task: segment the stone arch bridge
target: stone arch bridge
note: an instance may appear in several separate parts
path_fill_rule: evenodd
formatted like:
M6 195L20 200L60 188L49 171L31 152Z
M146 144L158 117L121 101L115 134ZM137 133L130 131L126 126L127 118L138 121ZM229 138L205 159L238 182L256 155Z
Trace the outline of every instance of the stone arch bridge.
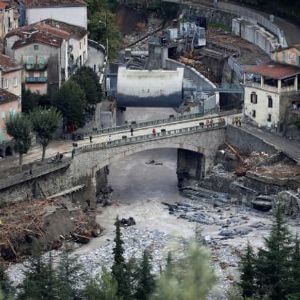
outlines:
M72 199L82 202L86 202L93 207L96 202L96 195L99 184L99 172L106 178L105 167L113 162L142 151L161 148L174 148L178 149L178 155L177 172L179 181L186 176L199 179L204 176L206 171L212 163L219 146L225 142L225 135L226 123L224 119L217 117L211 122L212 118L206 119L196 119L185 121L180 123L164 124L162 130L155 135L150 133L151 127L143 128L132 137L123 136L120 139L120 133L116 134L117 139L107 140L107 135L98 138L94 138L93 143L73 149L71 159L71 151L65 162L52 164L49 165L49 173L46 168L42 168L40 173L34 171L32 174L20 174L20 178L19 182L16 181L17 177L14 177L14 184L6 184L6 182L0 182L0 197L5 200L0 202L6 202L5 199L14 198L14 201L43 197L48 198L59 196L71 195ZM102 141L106 137L106 141L98 143L95 141Z

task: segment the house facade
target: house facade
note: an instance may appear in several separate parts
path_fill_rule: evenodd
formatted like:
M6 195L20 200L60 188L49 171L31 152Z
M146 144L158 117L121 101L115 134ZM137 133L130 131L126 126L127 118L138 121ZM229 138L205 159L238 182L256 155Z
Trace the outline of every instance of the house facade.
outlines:
M87 3L83 0L59 0L61 1L53 0L19 0L20 5L21 19L21 25L30 25L43 20L48 19L53 19L71 24L77 26L83 27L87 30Z
M18 28L19 13L18 12L17 6L11 4L11 1L5 0L1 0L0 3L0 38L3 39L8 32L14 29Z
M61 86L63 82L67 80L74 71L85 63L87 59L87 31L85 28L76 26L62 22L48 19L29 26L25 26L12 31L6 35L5 44L5 52L11 57L24 66L24 70L22 78L26 88L38 93L45 94L49 89L56 90Z
M300 44L297 44L290 47L281 49L280 49L272 53L272 59L277 62L290 65L299 66L300 68Z
M295 105L297 105L300 86L300 68L293 66L272 62L249 67L245 69L244 80L244 114L256 124L260 127L274 128L281 132L283 126L287 111Z

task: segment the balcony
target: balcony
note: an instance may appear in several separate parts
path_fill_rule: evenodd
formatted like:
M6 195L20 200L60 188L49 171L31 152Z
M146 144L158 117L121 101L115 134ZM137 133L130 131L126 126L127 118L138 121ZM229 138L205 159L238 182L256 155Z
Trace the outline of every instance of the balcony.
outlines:
M26 77L25 82L28 83L47 83L47 77Z
M26 65L25 63L25 69L28 71L32 71L30 70L35 71L33 70L39 71L43 71L47 69L47 64L31 64L27 63Z

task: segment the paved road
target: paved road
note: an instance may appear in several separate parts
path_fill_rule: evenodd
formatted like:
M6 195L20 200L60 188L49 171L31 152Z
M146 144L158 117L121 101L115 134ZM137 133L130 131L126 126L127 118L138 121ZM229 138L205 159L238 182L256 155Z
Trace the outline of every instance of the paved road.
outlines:
M165 124L162 124L155 126L156 131L159 132L163 129L167 131L179 129L190 128L188 127L198 126L200 121L205 123L207 119L209 119L212 117L206 116L184 121ZM46 154L46 158L50 158L54 156L58 151L66 156L64 157L70 157L73 146L71 141L59 140L61 141L53 141L47 149ZM92 143L101 143L110 141L119 140L125 135L129 137L131 133L127 130L128 131L121 131L109 134L101 134L93 136ZM35 146L30 150L28 154L24 155L24 164L32 163L41 159L42 150L40 146ZM16 167L18 164L18 158L17 156L9 158L3 159L0 163L0 171L6 170L12 167ZM145 135L152 134L153 127L147 127L143 128L139 128L134 131L134 136L140 136ZM83 140L77 141L78 147L89 145L90 143L89 136ZM234 115L224 116L225 120L231 124L231 120ZM214 115L215 121L219 118Z
M297 161L298 165L300 162L300 143L299 141L289 140L287 139L272 133L266 131L248 124L243 124L243 125L241 129L258 137L262 139L268 143L274 145L276 149L285 153L292 158Z

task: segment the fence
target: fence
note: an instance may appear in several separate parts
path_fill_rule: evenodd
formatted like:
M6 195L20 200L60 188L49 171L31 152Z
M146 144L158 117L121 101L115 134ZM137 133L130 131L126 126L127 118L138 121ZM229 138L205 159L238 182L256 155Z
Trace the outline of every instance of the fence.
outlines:
M158 140L172 136L176 136L183 135L188 133L192 133L210 130L218 129L226 127L226 123L224 119L218 117L217 119L213 118L204 120L200 120L199 125L191 127L173 130L167 131L163 129L155 134L150 134L139 136L127 138L116 140L109 142L105 142L97 144L88 145L75 149L73 155L77 155L81 153L86 152L116 147L126 145L144 142L147 141Z

